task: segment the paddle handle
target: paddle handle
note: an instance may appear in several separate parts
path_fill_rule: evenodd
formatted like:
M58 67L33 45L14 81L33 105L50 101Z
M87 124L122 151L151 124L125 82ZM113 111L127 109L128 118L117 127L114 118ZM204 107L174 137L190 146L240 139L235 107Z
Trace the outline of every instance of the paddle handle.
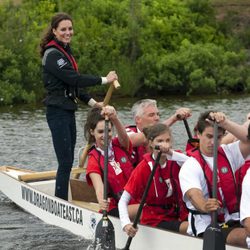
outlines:
M108 196L108 148L109 130L109 121L108 116L105 116L105 120L104 137L104 177L103 175L104 181L104 186L103 199L106 200L107 200ZM103 105L106 106L109 102L110 101L113 90L119 88L120 86L119 82L116 79L114 82L110 84L109 88L103 102ZM105 209L103 212L103 216L107 216L107 212Z
M186 119L183 119L184 125L186 129L188 136L189 139L192 139L192 134L189 127L188 123Z
M108 155L109 131L109 121L107 116L105 116L105 120L104 137L104 165L103 182L104 187L103 192L103 199L106 200L107 200L108 196ZM107 216L107 210L103 210L103 216Z
M116 79L114 82L110 84L109 88L104 99L103 104L105 106L108 104L110 100L114 89L119 89L120 87L120 85L118 81Z
M186 131L188 135L188 138L191 139L192 139L192 134L188 123L186 119L183 119L183 121ZM182 117L179 113L177 116L178 119L182 119Z
M188 135L188 138L191 139L193 138L192 134L190 129L186 118L183 119L182 118L182 117L179 113L177 116L177 119L181 120L182 119L185 127Z
M138 210L135 218L133 223L133 227L136 228L138 223L144 206L147 196L148 192L152 182L156 169L159 163L162 152L160 150L159 153L158 153L155 161L151 172L147 182L146 187L143 194ZM127 240L126 244L124 248L124 250L128 250L129 248L133 238L130 235Z
M212 196L213 198L217 199L217 176L218 152L218 123L216 122L214 122L214 139L213 156L213 179ZM212 214L212 223L211 223L214 228L217 224L217 211L213 211Z
M131 244L133 237L128 237L125 247L124 246L123 250L129 250L129 248Z

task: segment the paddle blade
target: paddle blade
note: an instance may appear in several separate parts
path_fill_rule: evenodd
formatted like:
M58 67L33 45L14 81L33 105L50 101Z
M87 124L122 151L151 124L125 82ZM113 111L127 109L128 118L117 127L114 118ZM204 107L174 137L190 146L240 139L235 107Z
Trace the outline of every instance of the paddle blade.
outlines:
M205 231L204 233L203 240L203 250L225 250L225 242L222 235L221 229L219 226L213 227L210 224Z
M115 250L115 233L113 225L111 221L110 221L108 217L103 217L99 222L96 227L95 237L94 248L96 250L104 250L108 249L111 250Z

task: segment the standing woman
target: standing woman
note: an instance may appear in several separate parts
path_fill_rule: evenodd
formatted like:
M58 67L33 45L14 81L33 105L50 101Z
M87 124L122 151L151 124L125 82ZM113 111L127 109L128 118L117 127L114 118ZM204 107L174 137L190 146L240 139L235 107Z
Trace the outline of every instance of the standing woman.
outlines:
M58 13L52 17L50 26L41 41L40 46L40 51L42 59L43 73L43 80L47 95L44 102L47 107L46 117L52 136L53 143L58 163L58 167L56 179L55 195L60 198L68 200L68 185L70 174L74 159L74 151L76 140L76 133L75 112L77 108L77 103L78 99L91 106L98 106L98 103L86 93L81 93L80 90L90 86L100 85L112 82L117 79L117 75L115 71L110 71L106 77L101 77L89 75L83 75L78 72L77 64L71 52L70 46L71 38L73 35L73 23L71 17L65 13Z

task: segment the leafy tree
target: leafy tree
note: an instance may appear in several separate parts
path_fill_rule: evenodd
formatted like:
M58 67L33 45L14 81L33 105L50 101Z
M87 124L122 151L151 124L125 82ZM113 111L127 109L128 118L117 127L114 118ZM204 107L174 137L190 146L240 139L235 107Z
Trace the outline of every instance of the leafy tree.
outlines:
M122 88L121 94L128 96L173 93L180 92L185 95L224 93L238 91L250 91L249 72L247 62L247 54L243 46L250 47L247 41L248 33L241 33L237 38L231 31L231 27L217 21L214 14L214 10L209 0L87 0L83 1L73 0L69 1L63 0L23 0L20 5L13 5L11 1L0 4L0 71L0 104L9 104L15 102L29 102L39 100L44 96L44 90L41 78L41 60L38 50L41 37L55 12L62 11L67 12L73 17L75 35L72 43L72 47L82 73L105 75L109 70L114 69L118 72ZM103 93L103 87L95 87L96 93Z
M1 38L1 43L7 53L5 57L0 57L0 62L2 65L2 72L8 72L7 77L5 73L0 76L0 81L3 88L1 93L2 103L4 104L8 104L14 101L30 102L40 98L43 94L43 89L41 83L41 76L40 59L38 55L38 46L40 39L40 34L47 24L47 21L53 12L55 6L49 1L23 1L22 5L14 5L10 4L1 7L2 18L0 23L1 27L0 34Z

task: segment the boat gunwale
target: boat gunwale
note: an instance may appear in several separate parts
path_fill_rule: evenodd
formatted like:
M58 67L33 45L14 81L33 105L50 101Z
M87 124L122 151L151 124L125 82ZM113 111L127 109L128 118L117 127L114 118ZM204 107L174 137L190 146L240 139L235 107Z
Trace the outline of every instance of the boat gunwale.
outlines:
M7 175L11 178L18 182L28 186L28 187L37 191L53 198L53 199L57 199L61 201L77 207L99 215L100 216L102 215L101 214L87 207L82 204L82 206L77 205L79 204L74 204L74 200L72 201L65 201L59 198L43 192L39 190L39 189L35 184L39 184L39 183L47 181L48 180L35 180L31 182L27 182L20 180L9 174L10 170L18 170L22 171L22 169L14 167L8 166L6 171L0 165L0 172L2 172ZM165 233L166 232L171 235L176 235L178 238L183 237L189 239L187 238L192 238L193 242L197 241L197 242L202 240L202 239L194 237L193 236L180 234L180 233L153 227L139 224L138 227L140 228L144 228L144 231L152 230L152 229L156 232L161 232ZM242 248L235 246L227 244L226 249L233 250L248 249L246 248ZM118 219L112 216L109 216L112 221L116 221L120 219ZM25 210L37 217L37 216L28 210L17 204ZM30 185L33 183L34 185ZM39 219L43 220L42 218ZM63 229L67 230L66 228Z

